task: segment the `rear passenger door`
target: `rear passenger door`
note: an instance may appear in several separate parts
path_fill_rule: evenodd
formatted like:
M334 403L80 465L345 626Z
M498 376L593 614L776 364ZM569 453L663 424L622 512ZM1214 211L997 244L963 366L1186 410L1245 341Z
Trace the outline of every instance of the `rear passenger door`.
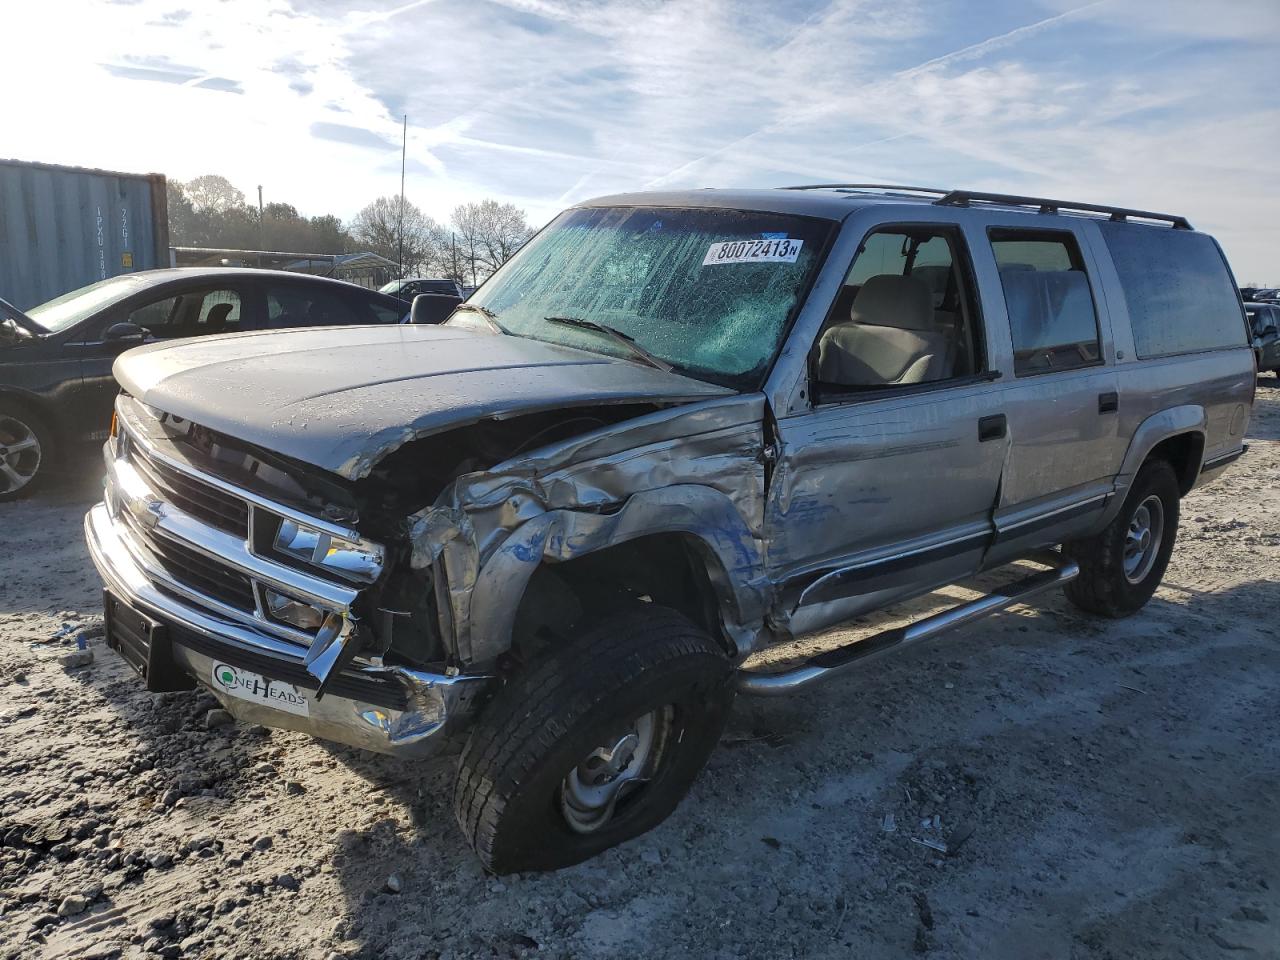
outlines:
M996 309L1006 312L1012 368L1002 382L1003 412L1007 418L1010 446L994 518L995 534L985 563L993 565L1087 528L1100 517L1124 452L1118 436L1119 382L1110 358L1111 338L1087 246L1072 230L993 226L988 229L985 255L993 259L999 284Z

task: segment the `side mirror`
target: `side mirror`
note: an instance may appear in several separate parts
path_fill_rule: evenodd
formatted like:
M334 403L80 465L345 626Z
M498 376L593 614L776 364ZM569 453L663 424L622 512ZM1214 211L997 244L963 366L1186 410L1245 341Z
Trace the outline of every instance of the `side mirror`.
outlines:
M409 322L413 324L438 324L446 320L456 307L462 302L461 298L454 295L440 293L429 293L416 295L412 302Z
M148 337L149 330L131 322L118 322L107 328L103 335L105 341L121 343L141 343Z

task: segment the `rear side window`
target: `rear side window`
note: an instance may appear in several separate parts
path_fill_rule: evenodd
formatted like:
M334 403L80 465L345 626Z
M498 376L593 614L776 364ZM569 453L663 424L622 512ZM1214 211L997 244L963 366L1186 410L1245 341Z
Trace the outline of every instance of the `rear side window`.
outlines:
M1150 358L1246 345L1245 331L1237 291L1218 247L1209 236L1188 231L1126 223L1100 222L1099 227L1112 257L1123 288L1138 357Z
M1088 279L1075 237L1069 233L994 228L989 234L1006 301L1014 353L1015 375L1023 376L1093 365L1102 362L1096 311Z
M345 299L328 291L293 285L268 286L267 293L267 313L268 327L272 329L356 324L363 322Z

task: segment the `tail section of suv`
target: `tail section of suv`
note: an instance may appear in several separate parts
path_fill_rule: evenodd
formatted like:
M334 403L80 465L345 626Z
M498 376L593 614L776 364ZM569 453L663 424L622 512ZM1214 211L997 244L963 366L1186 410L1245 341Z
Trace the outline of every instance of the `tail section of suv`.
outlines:
M549 869L577 862L656 825L674 809L713 749L736 693L787 694L1061 585L1076 605L1107 618L1135 613L1153 595L1175 546L1180 500L1241 456L1254 392L1254 361L1238 291L1217 243L1176 215L959 191L829 185L785 190L676 192L606 197L571 208L542 231L441 326L302 331L138 348L118 360L117 432L107 444L108 492L85 520L89 546L107 587L108 639L156 691L201 684L238 717L408 757L423 756L450 735L465 737L453 804L460 827L492 871ZM750 654L982 572L1008 567L1003 587L949 610L767 674L742 667Z

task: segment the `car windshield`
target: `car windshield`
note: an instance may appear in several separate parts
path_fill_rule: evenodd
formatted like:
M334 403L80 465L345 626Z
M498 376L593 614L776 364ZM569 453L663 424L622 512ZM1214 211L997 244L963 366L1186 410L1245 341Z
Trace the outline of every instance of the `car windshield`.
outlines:
M398 292L401 286L404 281L398 280L394 280L379 287L378 292L380 293L393 295Z
M75 290L28 310L27 315L44 329L52 333L67 329L105 308L136 292L142 283L136 276L123 275L95 283Z
M534 238L467 301L490 312L508 333L626 358L637 356L613 335L621 334L653 357L688 375L741 389L758 389L815 272L834 222L798 216L708 208L603 207L568 210ZM590 329L589 324L609 328L606 332Z

